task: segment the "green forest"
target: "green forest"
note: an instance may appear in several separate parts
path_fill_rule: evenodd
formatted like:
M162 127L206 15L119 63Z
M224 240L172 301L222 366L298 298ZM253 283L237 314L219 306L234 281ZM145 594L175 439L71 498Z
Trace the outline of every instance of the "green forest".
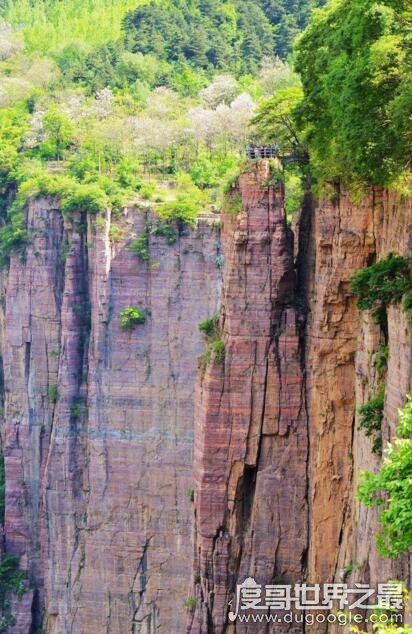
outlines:
M116 211L127 201L150 201L162 215L192 222L200 210L212 204L220 206L221 190L243 160L244 146L252 134L249 125L258 103L278 90L300 84L289 60L293 41L308 20L313 4L289 0L259 1L175 0L168 2L122 2L115 0L53 2L19 0L2 3L0 66L0 174L2 226L0 230L0 261L6 263L12 249L23 249L28 239L22 224L24 207L29 196L44 194L59 197L65 214L76 208L95 214L109 205ZM290 175L291 206L299 200L299 178Z
M251 140L288 146L298 144L310 157L309 173L320 188L341 179L348 187L358 188L375 182L405 189L412 148L411 8L407 0L332 0L324 7L313 0L181 0L137 1L99 0L95 2L10 0L1 2L0 74L0 180L1 196L0 260L5 263L12 249L21 249L29 239L22 224L24 209L28 196L46 194L59 197L64 213L79 209L94 214L110 205L115 212L127 201L149 201L165 218L193 222L198 212L210 205L221 206L221 193L244 160L244 147ZM301 200L303 171L297 167L286 173L288 213L292 213Z

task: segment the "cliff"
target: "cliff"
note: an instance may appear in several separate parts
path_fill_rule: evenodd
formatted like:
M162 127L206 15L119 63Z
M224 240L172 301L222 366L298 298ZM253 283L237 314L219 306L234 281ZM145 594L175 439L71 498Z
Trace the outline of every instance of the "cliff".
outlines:
M190 568L191 504L187 491L192 484L193 394L198 358L203 346L197 323L216 310L221 274L216 262L220 230L213 221L201 220L196 229L186 232L170 247L163 237L150 235L150 263L141 262L129 248L132 237L141 235L150 216L129 208L120 219L63 218L54 200L40 199L29 204L27 223L32 239L24 259L13 255L8 271L3 274L1 341L4 378L4 416L2 431L6 476L5 547L9 553L18 555L34 590L13 602L17 625L10 631L29 634L32 611L34 625L51 634L105 632L155 632L160 621L165 632L180 632L185 618L184 600ZM127 332L120 327L119 312L128 305L138 305L146 312L146 322Z
M48 634L135 633L196 634L275 631L269 626L230 622L227 614L237 585L250 576L260 583L382 582L396 577L411 583L409 558L383 559L376 552L377 512L360 506L355 496L361 470L376 470L382 461L359 426L357 408L375 394L382 380L375 366L380 345L389 345L382 431L384 443L393 437L397 424L397 409L412 389L412 326L399 305L389 306L386 334L365 311L360 313L350 289L351 274L392 252L412 257L411 201L381 189L372 190L359 204L340 191L333 200L314 201L309 192L293 231L286 222L283 185L274 176L267 161L251 164L228 195L232 202L219 223L205 213L194 228L181 227L174 245L147 229L157 222L151 212L129 208L119 216L63 218L55 199L31 201L26 219L31 238L25 256L13 255L8 269L2 272L2 301L0 307L3 412L1 434L6 474L5 551L19 556L21 568L27 571L30 591L10 601L17 625L8 629L13 634L32 634L41 628ZM147 316L144 322L127 331L121 328L119 313L127 306L139 306ZM134 237L147 234L151 259L139 259L131 248ZM219 313L212 340L199 332L198 323ZM304 625L282 625L281 634L304 632ZM335 632L318 623L310 632Z
M198 379L194 466L196 482L194 576L192 588L197 607L189 618L188 633L270 631L270 625L234 624L228 620L228 603L236 604L235 587L249 576L262 585L273 583L368 583L373 587L392 578L410 582L410 560L406 556L393 561L379 556L373 538L378 533L377 511L363 508L355 498L361 471L377 471L383 457L372 452L372 442L359 427L358 408L377 392L382 379L375 367L380 346L388 344L388 360L384 380L386 385L382 429L384 444L393 437L398 421L398 411L412 387L411 360L412 328L408 317L399 305L389 307L386 335L368 313L360 313L349 284L352 274L393 252L406 257L412 256L411 202L381 189L373 189L361 203L355 203L343 192L332 201L314 201L308 192L295 228L295 249L286 224L281 186L270 181L267 164L259 165L254 173L241 175L239 186L243 210L236 218L224 217L223 242L227 256L223 285L220 324L226 352L224 365L211 364ZM336 632L334 625L314 624L312 632ZM282 624L282 632L305 632L305 626Z
M360 472L364 470L376 471L383 459L372 451L372 443L359 428L358 408L376 393L382 380L375 367L379 346L387 340L388 350L382 430L384 444L393 437L398 423L398 408L403 406L412 386L411 357L412 330L409 316L397 304L388 308L387 338L369 313L359 313L349 283L352 273L394 252L409 258L412 254L411 217L412 201L375 187L360 204L353 203L348 195L342 193L335 203L322 201L313 209L308 264L311 270L308 299L310 308L306 337L307 387L310 444L309 469L310 537L308 575L311 580L362 581L376 587L378 583L390 579L403 579L410 585L410 562L407 557L392 561L378 556L374 541L377 531L377 511L363 508L356 500L356 491Z
M268 583L275 578L280 582L289 583L302 579L307 539L306 465L308 448L301 343L299 335L299 314L295 307L295 277L293 257L293 235L286 225L282 183L266 184L271 177L268 161L240 177L239 193L242 199L242 212L236 216L224 215L223 244L226 261L223 284L220 326L225 347L224 363L210 363L198 383L196 403L194 471L196 484L195 567L197 608L189 632L226 631L227 608L235 580L253 576L258 583Z

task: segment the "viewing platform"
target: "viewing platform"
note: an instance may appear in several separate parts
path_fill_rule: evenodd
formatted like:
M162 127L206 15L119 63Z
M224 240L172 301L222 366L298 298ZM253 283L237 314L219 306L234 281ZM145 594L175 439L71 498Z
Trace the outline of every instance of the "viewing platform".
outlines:
M294 163L307 164L309 159L308 154L297 145L292 145L289 147L281 147L276 143L271 145L260 145L250 144L246 146L246 155L251 160L267 159L276 158L280 160L283 165Z

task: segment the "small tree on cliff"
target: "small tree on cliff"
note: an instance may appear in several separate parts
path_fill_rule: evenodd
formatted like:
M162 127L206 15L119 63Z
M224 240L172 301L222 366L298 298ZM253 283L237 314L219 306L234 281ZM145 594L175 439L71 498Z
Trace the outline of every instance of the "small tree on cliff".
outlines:
M252 120L253 131L262 143L270 143L276 142L282 145L286 145L301 146L301 134L297 126L294 114L296 107L301 101L303 96L303 92L300 85L296 85L280 89L270 98L264 101L260 106L256 115Z

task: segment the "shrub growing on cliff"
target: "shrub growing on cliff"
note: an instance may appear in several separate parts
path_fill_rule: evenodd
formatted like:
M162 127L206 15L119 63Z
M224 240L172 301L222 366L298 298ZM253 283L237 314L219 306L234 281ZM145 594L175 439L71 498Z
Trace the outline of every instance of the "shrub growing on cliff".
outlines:
M19 559L15 556L7 554L2 557L0 564L0 587L6 594L11 592L21 597L27 590L25 582L25 573L19 569ZM4 610L5 604L4 605L5 598L4 593L0 592L0 608Z
M386 450L383 465L378 473L363 472L358 491L358 496L361 502L369 507L376 507L380 509L379 521L381 525L381 530L376 540L379 552L384 556L393 558L409 550L412 545L412 508L411 504L412 496L412 401L410 397L405 406L399 410L399 425L397 435L393 443L389 444Z
M62 212L69 214L75 212L81 212L93 214L97 214L105 209L109 206L109 200L106 194L99 185L92 183L86 184L77 184L72 191L65 196L62 201Z
M190 598L186 600L185 599L184 606L187 608L192 611L193 610L195 609L196 605L196 599L194 598Z
M23 227L23 218L21 213L13 217L10 224L7 224L0 228L0 268L5 266L8 264L10 256L13 251L22 253L29 240L28 234Z
M26 580L26 576L24 572L19 569L19 562L18 558L12 555L4 554L0 562L0 632L9 632L8 628L16 623L14 616L10 612L10 595L14 594L20 597L27 591Z
M351 283L351 290L358 296L357 305L360 310L372 309L375 320L379 323L382 323L382 314L386 313L386 309L389 304L397 303L401 301L402 297L412 286L412 280L409 273L409 262L406 258L390 253L387 257L366 268L359 270L352 276Z
M53 384L48 387L47 395L49 401L53 404L57 402L58 394L58 388L57 384Z
M410 319L412 318L412 291L410 291L405 295L404 300L402 305L404 312L408 314Z
M218 325L219 319L219 315L213 315L213 316L199 323L199 330L205 334L208 345L206 349L199 358L199 368L203 371L205 370L207 365L211 362L223 365L225 357L225 346L220 333Z
M199 323L198 328L203 333L209 338L213 340L219 337L218 323L219 319L219 315L214 315L210 317Z
M145 232L139 235L136 239L132 241L129 248L139 260L146 263L150 261L149 236L147 230Z
M231 191L227 193L224 197L223 201L222 210L226 213L230 214L235 215L239 214L242 210L242 198L240 192L236 191Z
M388 362L389 352L389 346L382 343L377 352L375 362L375 368L378 374L382 374L386 370Z
M166 241L167 245L171 246L177 241L178 237L178 233L176 229L172 226L170 222L166 221L158 221L155 227L153 228L152 233L154 235L164 237Z
M76 398L72 404L70 411L70 416L71 414L72 419L76 420L82 417L84 410L84 406L82 402L79 398Z
M15 618L10 612L10 595L14 594L20 597L27 591L26 581L26 576L24 572L19 569L19 562L18 558L12 555L4 554L0 562L0 632L9 632L8 627L15 625Z
M142 310L135 306L128 306L121 311L119 315L122 329L126 331L133 329L136 325L144 323L146 319L145 315Z
M383 418L384 400L384 390L382 387L379 394L374 397L358 408L359 420L359 429L365 430L365 436L373 438L372 451L374 453L380 453L382 447L381 426Z
M223 340L220 339L213 342L210 347L211 353L211 360L218 364L223 364L225 357L225 346Z
M206 368L209 363L213 363L221 365L224 363L225 357L225 344L220 338L215 340L210 343L205 351L200 355L199 360L199 368L203 374Z

